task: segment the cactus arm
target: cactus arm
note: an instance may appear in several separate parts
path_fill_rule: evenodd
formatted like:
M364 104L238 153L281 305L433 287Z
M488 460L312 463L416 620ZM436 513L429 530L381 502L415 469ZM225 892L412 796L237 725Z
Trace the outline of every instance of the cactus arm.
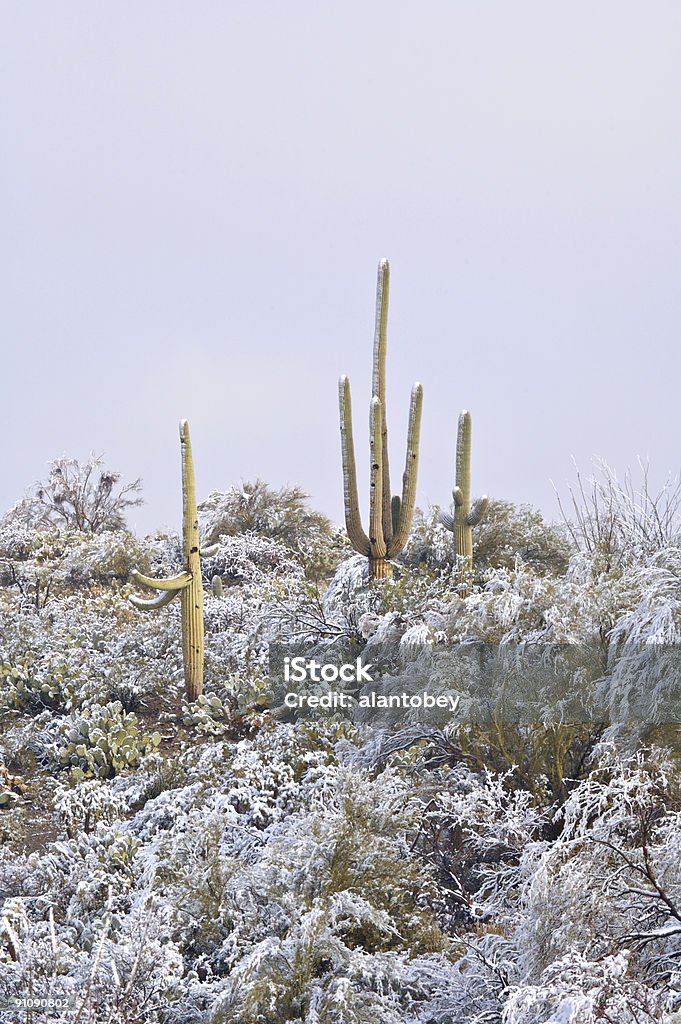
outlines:
M476 526L481 522L485 515L488 507L489 501L488 497L485 495L477 499L473 504L471 510L466 518L467 525L471 526Z
M204 547L200 548L200 553L201 557L208 558L214 557L217 553L219 549L219 543L215 543Z
M413 387L411 396L408 429L407 448L400 513L398 526L388 546L389 557L400 553L406 544L411 527L416 496L416 490L423 392L422 385L417 383Z
M440 512L438 517L441 524L444 528L453 533L455 529L455 520L453 516L449 514L444 512Z
M339 383L339 401L344 494L345 519L348 536L355 550L366 556L370 555L371 546L368 538L361 525L352 424L350 386L347 376L341 376Z
M452 495L454 503L455 508L461 508L464 503L464 495L460 487L456 486L452 491Z
M383 477L382 468L383 464L382 439L382 407L378 396L373 396L371 404L370 435L370 510L369 539L371 547L371 558L375 560L385 559L387 551L383 530Z
M379 264L377 277L375 327L373 362L372 397L377 397L381 404L382 416L381 427L382 477L382 519L383 537L387 543L393 535L391 508L391 491L388 452L386 385L387 322L388 316L390 270L388 260L382 259Z
M130 574L137 583L156 590L178 592L190 585L192 581L192 575L187 572L183 572L174 577L169 578L155 579L144 575L134 568Z
M397 531L400 519L401 507L402 503L399 495L394 495L391 500L391 512L393 533L394 535Z
M147 599L140 598L135 595L130 595L128 599L133 606L141 610L157 609L163 607L171 602L181 592L178 590L168 590L160 592L155 598Z

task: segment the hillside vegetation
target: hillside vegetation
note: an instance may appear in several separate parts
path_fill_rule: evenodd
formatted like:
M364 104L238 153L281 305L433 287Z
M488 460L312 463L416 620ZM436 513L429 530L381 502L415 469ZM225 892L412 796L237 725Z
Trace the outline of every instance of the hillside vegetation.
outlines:
M474 570L468 594L460 593L452 538L435 509L415 512L411 534L390 578L370 580L367 563L296 488L271 489L260 481L213 494L198 506L201 537L218 548L202 561L205 609L205 691L190 703L184 691L179 602L145 615L129 604L131 569L163 578L181 571L180 537L161 534L141 540L124 529L124 509L139 496L93 463L94 484L83 505L99 500L99 519L75 518L59 488L19 503L0 524L0 997L69 996L67 1010L5 1009L3 1019L158 1024L646 1024L681 1021L681 770L677 724L628 722L626 710L639 688L668 687L668 677L650 678L639 652L681 641L681 559L673 491L650 497L607 474L576 491L568 526L551 526L534 510L493 499L474 531ZM562 722L428 725L414 721L379 729L338 716L286 722L269 705L268 654L272 642L305 642L322 648L343 638L370 652L373 643L454 647L463 643L592 644L617 685L621 724Z

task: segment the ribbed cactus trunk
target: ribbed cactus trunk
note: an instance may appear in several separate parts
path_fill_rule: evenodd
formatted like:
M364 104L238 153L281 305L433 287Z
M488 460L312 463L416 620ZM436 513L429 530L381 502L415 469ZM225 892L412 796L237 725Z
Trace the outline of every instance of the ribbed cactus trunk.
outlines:
M471 444L472 426L470 413L465 409L459 416L458 426L456 460L456 485L452 493L454 504L454 515L443 514L439 517L443 525L454 534L457 563L456 570L459 591L465 596L471 590L473 578L473 539L472 528L480 522L484 516L488 505L488 499L484 495L471 506Z
M468 521L471 509L471 417L469 412L465 411L459 416L457 443L456 467L455 522L455 545L458 558L462 560L462 570L467 576L472 574L473 552L472 526Z
M183 516L183 558L185 571L191 575L191 581L181 594L182 643L185 683L187 694L190 700L196 700L203 690L204 646L204 607L200 552L198 516L191 442L187 420L182 420L180 426L182 469Z
M387 260L381 260L378 272L370 422L370 501L368 537L362 528L357 487L349 379L343 375L339 383L339 398L346 529L353 548L368 558L370 578L383 579L392 577L392 564L390 560L403 550L409 535L415 503L422 396L422 386L416 383L412 389L409 417L406 464L403 476L402 496L391 496L387 443L386 398L386 364L389 267Z
M184 419L180 424L180 434L182 469L183 521L182 531L183 571L173 578L155 579L143 575L137 570L132 570L131 576L138 584L161 591L157 597L147 600L131 595L129 600L135 607L146 610L157 609L166 605L179 595L181 602L181 622L183 661L186 692L190 700L196 700L203 690L204 648L204 606L201 564L201 556L211 556L217 549L217 544L201 551L192 452L188 423Z
M371 579L391 579L393 575L393 567L391 562L384 558L369 558L369 574Z

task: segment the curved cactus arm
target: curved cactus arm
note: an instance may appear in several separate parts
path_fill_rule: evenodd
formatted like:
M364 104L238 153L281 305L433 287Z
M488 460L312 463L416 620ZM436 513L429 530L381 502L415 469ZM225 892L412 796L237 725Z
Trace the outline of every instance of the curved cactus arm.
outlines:
M407 442L407 447L400 513L398 526L388 546L389 557L400 553L406 544L411 527L416 496L420 431L423 396L423 389L421 384L417 382L412 389L410 405Z
M385 559L387 551L383 530L383 491L382 487L383 479L382 469L383 463L382 438L382 407L378 396L373 396L371 403L370 434L370 505L369 538L371 549L371 558L376 559Z
M369 556L371 548L370 541L362 527L360 514L352 424L350 386L348 376L341 376L339 383L339 398L340 420L346 530L353 547L361 554Z
M471 526L477 526L483 519L487 511L489 500L487 496L483 495L474 502L470 512L466 518L467 525Z
M133 606L142 610L157 609L163 607L171 602L180 592L177 590L168 590L160 593L155 597L151 599L144 599L140 598L135 595L130 595L128 599Z
M438 517L441 524L444 528L453 533L455 529L455 521L454 516L444 512L440 512Z
M217 553L219 549L219 543L215 543L204 547L200 547L200 553L201 557L208 558L214 557Z
M136 570L132 570L130 574L137 583L157 590L178 592L189 586L193 578L193 574L188 572L183 572L174 577L168 578L156 579L145 576Z
M381 404L382 415L381 430L382 472L382 519L383 537L387 543L393 535L393 528L391 510L391 491L388 452L387 412L386 393L386 361L390 271L388 259L382 259L379 263L377 275L376 304L372 388L372 397L377 397Z

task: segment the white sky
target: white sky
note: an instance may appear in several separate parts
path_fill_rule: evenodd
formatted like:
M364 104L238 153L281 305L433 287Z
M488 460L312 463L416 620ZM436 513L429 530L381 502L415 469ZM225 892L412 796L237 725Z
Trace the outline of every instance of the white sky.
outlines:
M350 374L362 498L367 501L368 418L376 263L386 255L392 266L387 403L395 491L401 479L410 383L425 384L419 504L447 503L452 489L457 415L466 406L474 416L473 491L532 503L557 516L550 478L560 485L573 478L572 455L585 470L594 454L622 469L642 455L661 479L681 464L678 397L681 389L681 6L676 0L371 2L122 0L107 4L5 0L0 6L0 262L4 432L0 511L10 507L58 455L104 452L108 466L143 480L146 503L131 520L141 530L180 525L178 419L191 421L199 494L259 475L271 484L301 483L317 506L341 522L342 496L336 387L339 373Z

